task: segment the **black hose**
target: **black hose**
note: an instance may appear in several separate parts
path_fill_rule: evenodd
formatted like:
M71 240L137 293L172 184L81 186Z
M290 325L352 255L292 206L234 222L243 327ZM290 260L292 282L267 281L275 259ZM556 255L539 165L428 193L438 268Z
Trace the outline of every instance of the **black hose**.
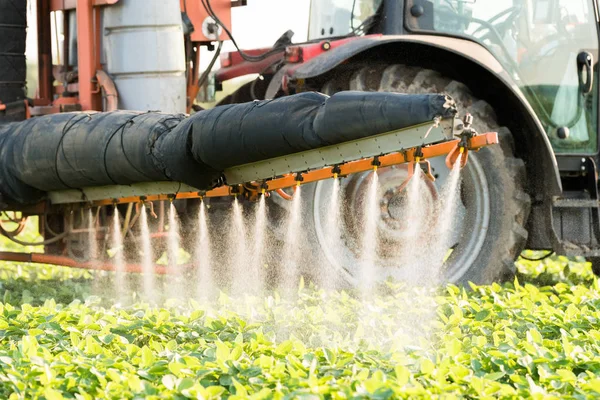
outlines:
M45 240L38 242L25 242L10 236L0 225L0 234L6 237L10 240L14 242L23 246L43 246L51 244L59 241L63 239L71 233L68 231L64 232L50 239Z
M201 87L204 83L208 77L208 76L212 70L213 67L220 54L222 48L223 42L219 40L219 43L214 55L208 67L207 68L203 73L198 81L198 87Z
M519 256L522 258L528 261L536 262L539 261L546 259L555 254L555 252L553 251L549 251L549 253L539 258L535 259L529 258L525 256L521 255Z
M242 58L246 61L251 62L258 62L263 60L275 54L281 53L285 50L285 46L275 48L257 56L253 56L245 53L241 50L230 31L225 25L217 16L212 7L209 0L201 0L203 6L208 14L221 26L228 36L232 42Z

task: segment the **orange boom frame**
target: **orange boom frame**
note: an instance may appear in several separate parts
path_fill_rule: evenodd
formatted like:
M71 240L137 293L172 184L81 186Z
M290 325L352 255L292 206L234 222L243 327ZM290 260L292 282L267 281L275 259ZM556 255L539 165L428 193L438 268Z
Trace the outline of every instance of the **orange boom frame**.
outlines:
M483 147L499 143L497 132L492 132L461 139L456 139L423 147L413 147L400 152L395 152L375 157L371 157L301 173L288 174L268 180L243 185L223 186L207 191L182 192L164 195L135 196L94 201L86 203L77 203L65 205L72 212L77 209L124 204L130 205L149 202L209 198L229 196L243 196L250 200L256 200L261 195L269 196L273 192L279 193L282 197L290 199L293 197L282 190L296 187L302 184L340 177L388 166L410 163L409 171L413 171L417 164L421 164L429 171L428 159L446 155L446 164L452 168L457 161L457 154L463 154L461 165L463 167L469 151L476 151ZM110 263L99 261L91 261L83 262L66 256L35 253L0 252L0 260L49 264L94 270L115 271L117 267ZM124 272L142 273L142 266L138 264L127 263L124 268ZM167 267L155 265L153 270L157 274L181 273ZM188 268L192 265L185 264L177 267ZM430 179L434 179L430 173L425 173ZM77 233L83 233L86 229L79 229Z

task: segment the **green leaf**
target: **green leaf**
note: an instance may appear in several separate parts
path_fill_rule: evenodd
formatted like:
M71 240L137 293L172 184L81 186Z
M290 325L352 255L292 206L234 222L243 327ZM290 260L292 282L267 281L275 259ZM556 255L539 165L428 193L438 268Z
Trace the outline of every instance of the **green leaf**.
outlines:
M461 353L462 348L462 344L458 339L454 338L445 343L446 351L447 352L449 356L453 357Z
M236 345L232 350L230 356L231 360L236 361L242 356L243 352L243 346L241 345Z
M582 386L587 390L589 390L600 394L600 378L595 378L590 380L585 384Z
M143 368L148 368L153 365L155 361L155 357L151 349L146 346L145 345L142 349L142 354L140 366Z
M420 361L420 369L422 374L427 375L431 375L435 368L435 365L430 359L426 358L421 358Z
M216 357L217 361L225 362L226 361L230 360L230 349L228 345L222 342L217 342L215 343L216 347Z
M176 376L179 376L182 369L186 368L186 365L182 363L176 362L172 362L168 364L168 368L170 372Z
M37 339L33 336L24 336L22 339L22 350L23 354L29 358L37 356L37 353L39 346Z
M489 373L484 376L485 379L493 381L497 381L498 380L506 375L504 372L495 372L493 373Z
M276 354L287 355L293 348L293 342L290 340L286 340L277 346L276 351L275 349Z
M398 385L401 387L405 386L409 381L411 375L409 370L404 366L400 365L396 365L394 369Z
M537 329L533 328L529 329L527 333L527 337L528 341L538 344L542 344L543 338L541 334Z
M190 378L184 378L180 380L177 386L177 390L180 392L190 388L194 386L194 380Z
M48 387L44 389L44 395L46 399L47 400L63 400L64 398L60 392L56 390L49 387Z
M326 359L330 364L335 365L337 360L337 357L335 352L327 348L323 348L323 351Z
M232 381L235 388L235 394L238 396L248 396L248 393L245 387L241 384L235 379L232 378Z
M570 370L564 369L559 369L555 371L562 379L564 381L570 383L574 383L578 380L577 379L576 375Z
M487 310L483 310L475 314L475 320L479 322L484 321L486 321L490 316L490 312Z

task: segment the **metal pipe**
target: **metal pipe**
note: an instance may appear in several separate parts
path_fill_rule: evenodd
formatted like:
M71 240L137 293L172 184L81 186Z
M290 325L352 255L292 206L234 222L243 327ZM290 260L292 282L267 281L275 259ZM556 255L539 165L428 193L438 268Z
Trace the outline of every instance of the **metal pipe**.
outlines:
M83 110L93 110L93 84L92 80L96 75L94 43L94 32L93 3L88 0L77 0L76 14L77 18L77 33L78 47L77 51L79 86L79 99Z
M293 196L295 193L297 189L297 186L294 186L293 189L294 193L291 195L287 193L282 189L281 188L277 189L276 188L276 193L281 197L286 200L290 201L293 200Z
M6 252L0 252L0 260L16 262L37 263L92 270L115 271L116 267L115 265L98 261L81 262L70 257L51 255L40 253L28 253ZM126 264L124 267L126 273L143 273L143 267L138 264ZM154 274L164 275L175 272L170 268L164 266L154 265ZM190 268L191 264L184 264L177 267Z
M385 35L401 35L406 33L405 31L404 24L405 0L384 0L383 7L382 30Z
M115 85L113 81L110 77L105 71L101 70L96 70L96 78L100 87L103 91L103 97L106 101L106 109L103 111L114 111L118 109L118 93Z
M134 203L129 203L127 209L124 222L123 225L121 235L122 238L125 238L128 231L132 213Z
M39 64L38 73L38 78L39 82L38 86L39 98L42 100L44 105L49 104L52 100L52 92L53 88L52 83L53 79L52 72L51 37L51 26L49 2L44 0L37 0L37 28L38 50L38 60Z

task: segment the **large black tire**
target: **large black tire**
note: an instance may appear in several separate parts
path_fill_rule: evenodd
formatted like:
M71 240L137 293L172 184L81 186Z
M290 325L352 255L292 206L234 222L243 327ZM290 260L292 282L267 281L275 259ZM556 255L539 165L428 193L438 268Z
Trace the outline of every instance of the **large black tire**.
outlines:
M26 68L25 49L27 20L26 16L27 6L27 2L20 0L0 0L0 101L5 104L26 99L25 87L26 83ZM23 107L22 111L13 112L9 115L0 116L0 122L5 121L17 121L25 118L25 111Z
M526 176L524 161L514 157L514 144L511 132L498 124L495 113L489 104L474 97L466 86L443 76L436 71L401 65L372 65L340 74L324 86L323 91L329 95L342 90L381 91L408 93L449 93L457 102L461 116L468 112L474 116L474 128L479 132L498 131L502 145L485 148L474 154L470 154L469 163L463 173L463 198L475 197L484 199L488 218L477 231L464 233L460 240L470 243L478 243L473 254L461 258L457 257L462 264L452 265L452 257L445 263L441 281L465 284L470 281L478 284L507 280L514 276L515 270L514 262L524 248L528 235L525 226L530 210L530 197L525 193ZM317 236L318 222L315 214L318 188L323 182L303 186L302 197L307 200L304 222L310 236ZM357 283L357 270L347 264L339 271L346 281ZM486 188L487 193L467 193L470 187ZM466 182L472 175L479 182L479 186ZM329 268L321 262L314 262L321 268ZM356 211L346 209L346 214ZM328 259L321 255L318 259ZM323 242L320 247L323 253Z

